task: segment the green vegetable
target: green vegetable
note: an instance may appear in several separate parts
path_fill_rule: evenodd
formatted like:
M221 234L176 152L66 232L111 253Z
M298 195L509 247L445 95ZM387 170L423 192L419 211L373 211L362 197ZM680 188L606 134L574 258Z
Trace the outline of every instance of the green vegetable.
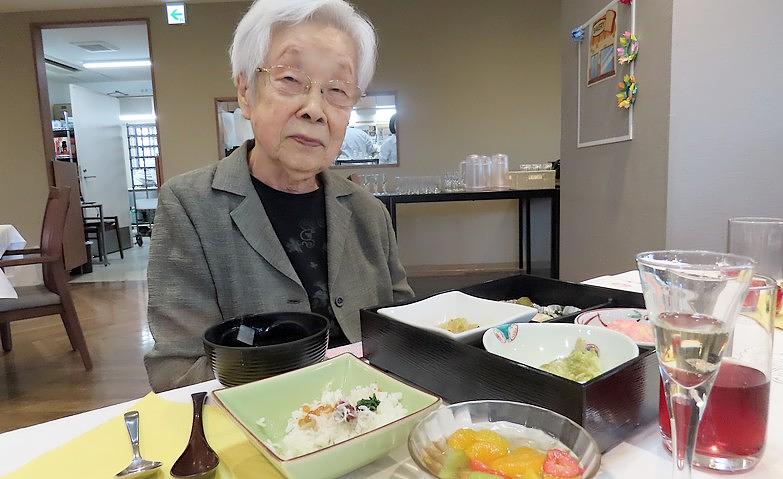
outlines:
M468 473L467 479L503 479L503 477L494 474L483 472L474 471L469 474Z
M370 398L358 400L356 407L365 406L371 411L376 411L379 404L380 404L380 399L379 401L374 393Z
M457 479L459 476L459 472L468 466L469 460L466 454L462 451L452 448L448 448L445 455L443 467L441 469L438 474L438 479Z
M599 357L599 353L595 347L588 347L584 339L579 338L576 343L574 349L567 357L558 359L542 365L540 368L546 371L559 376L579 382L586 382L595 377L601 374L602 367Z

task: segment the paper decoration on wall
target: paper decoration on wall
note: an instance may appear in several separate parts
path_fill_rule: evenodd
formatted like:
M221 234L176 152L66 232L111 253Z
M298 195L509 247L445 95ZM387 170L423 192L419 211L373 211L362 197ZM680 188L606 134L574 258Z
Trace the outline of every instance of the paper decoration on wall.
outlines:
M620 47L617 48L617 59L620 64L626 64L635 60L638 54L639 48L639 44L636 35L626 30L619 40Z
M572 40L576 43L581 43L584 39L585 33L584 28L580 27L575 27L577 28L572 29L570 33Z
M589 86L606 79L613 77L616 73L615 52L617 45L617 12L611 8L607 8L602 16L596 18L591 22L589 22L589 63L587 84Z
M618 83L617 85L620 92L616 94L617 102L617 107L621 109L629 109L631 105L635 103L638 91L635 75L630 75L626 74L623 78L623 81Z

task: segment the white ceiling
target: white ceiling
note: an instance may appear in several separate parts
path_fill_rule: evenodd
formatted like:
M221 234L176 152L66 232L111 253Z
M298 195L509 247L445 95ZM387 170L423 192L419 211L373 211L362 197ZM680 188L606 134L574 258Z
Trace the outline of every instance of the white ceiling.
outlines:
M167 3L163 0L0 0L0 12L18 12L48 10L79 9L94 8L103 8L129 6L156 5L161 5ZM185 3L217 3L217 0L185 0ZM218 0L221 1L249 1L247 0Z
M76 68L79 72L68 72L60 68L47 64L47 77L50 82L73 83L89 86L94 90L104 93L120 91L129 95L151 94L152 90L150 67L135 67L104 69L96 70L82 68L85 62L149 59L149 52L146 25L116 25L110 26L46 29L42 31L44 54L45 58ZM90 52L75 44L100 42L116 48L115 52Z

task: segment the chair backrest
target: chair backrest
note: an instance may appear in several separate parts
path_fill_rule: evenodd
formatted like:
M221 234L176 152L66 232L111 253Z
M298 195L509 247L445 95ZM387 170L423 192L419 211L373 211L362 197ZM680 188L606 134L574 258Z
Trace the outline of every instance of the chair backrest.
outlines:
M64 269L62 259L63 235L70 199L70 187L50 187L43 222L40 245L42 255L60 258L60 262L46 263L42 266L44 283L48 289L54 292L58 292L55 277L56 272L55 268Z

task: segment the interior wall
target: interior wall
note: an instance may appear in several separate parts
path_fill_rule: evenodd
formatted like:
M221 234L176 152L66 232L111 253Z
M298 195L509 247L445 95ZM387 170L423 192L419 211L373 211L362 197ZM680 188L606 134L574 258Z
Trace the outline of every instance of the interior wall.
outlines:
M767 47L779 44L778 24L783 17L783 3L778 0L755 0L743 2L740 16L738 4L729 0L674 0L670 140L669 144L667 248L703 249L726 251L727 219L734 216L766 216L783 217L783 202L781 198L781 177L783 173L783 99L772 85L783 76L783 58Z
M54 81L48 81L48 87L49 99L50 105L68 103L70 103L70 93L69 84L64 82Z
M371 90L397 90L399 168L377 168L385 174L406 176L437 175L456 169L468 153L509 153L511 169L522 163L537 163L559 159L560 118L559 65L560 47L556 37L561 6L549 0L498 0L483 2L437 0L424 2L409 0L390 2L373 0L357 2L375 23L380 39L380 61ZM402 259L405 265L509 263L517 261L518 221L517 204L513 201L479 202L405 205L398 207L398 238ZM548 225L535 229L540 244L548 244ZM540 213L548 219L545 207Z
M660 0L653 2L636 1L636 31L640 40L640 52L636 62L639 96L634 108L634 137L632 141L584 148L576 148L577 98L577 48L568 35L573 28L583 23L608 4L607 0L562 0L561 5L562 16L559 40L562 50L561 227L561 277L572 281L634 269L634 254L644 250L663 248L666 244L667 174L671 48L672 0Z
M481 4L467 0L400 1L358 0L357 5L373 20L380 38L380 62L371 90L397 90L400 115L399 138L401 167L381 170L388 175L434 175L456 167L466 154L474 152L505 152L511 156L511 164L550 161L559 158L560 114L558 19L561 5L547 0L498 0ZM0 15L0 73L5 82L2 94L17 106L13 115L0 115L0 144L5 145L2 162L16 172L13 181L0 176L0 218L19 227L28 237L37 237L46 190L46 184L29 27L30 23L149 18L161 142L162 172L165 179L216 161L217 143L214 97L236 96L230 77L227 51L233 29L247 7L244 3L189 4L188 26L168 27L160 6L52 11ZM481 263L516 261L517 215L514 201L402 206L399 211L401 253L406 264ZM442 239L456 230L463 236L457 241Z
M143 97L133 97L119 98L120 115L147 115L154 114L154 104L152 96L147 96Z

